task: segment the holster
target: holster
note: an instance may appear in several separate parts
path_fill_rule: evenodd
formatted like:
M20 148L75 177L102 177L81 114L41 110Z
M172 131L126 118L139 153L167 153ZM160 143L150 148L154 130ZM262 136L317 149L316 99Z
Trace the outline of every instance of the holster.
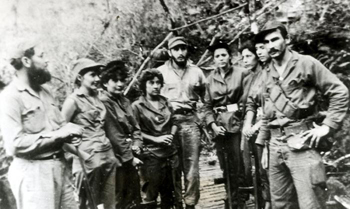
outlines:
M235 115L235 112L221 112L217 114L216 121L219 126L223 126L226 130L228 132L233 133L237 133L240 131L240 127L241 123L239 118Z

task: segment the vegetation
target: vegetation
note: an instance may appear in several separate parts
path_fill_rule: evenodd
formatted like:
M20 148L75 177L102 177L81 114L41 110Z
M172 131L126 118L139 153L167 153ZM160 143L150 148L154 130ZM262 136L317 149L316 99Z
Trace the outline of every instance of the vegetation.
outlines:
M154 48L173 30L174 34L185 36L193 46L191 52L191 60L195 63L201 60L200 66L205 70L211 70L210 54L203 56L207 47L214 38L221 38L230 41L235 57L233 61L239 65L240 58L237 52L237 48L241 42L251 37L250 27L255 21L260 28L269 19L275 18L286 23L292 38L291 47L301 53L313 55L340 77L345 84L350 87L349 75L350 71L350 0L255 0L224 0L220 1L212 0L179 0L175 1L165 0L100 0L96 1L90 0L71 1L39 0L26 1L14 0L4 0L0 9L3 21L0 28L1 35L0 44L0 81L5 84L9 83L14 73L12 67L8 65L6 58L15 39L26 37L36 37L46 44L51 73L57 78L52 81L52 87L61 102L71 91L70 72L72 64L76 59L83 57L89 57L104 64L112 60L121 59L127 62L131 70L131 77ZM342 129L336 133L335 137L337 142L332 151L326 154L326 160L331 162L340 157L350 153L350 115L344 121ZM223 13L227 13L196 24L190 25L199 20ZM342 163L338 164L337 171L347 169L346 160ZM133 88L127 96L134 99L137 95L137 89ZM337 179L346 185L350 185L347 177ZM233 8L248 4L235 10Z

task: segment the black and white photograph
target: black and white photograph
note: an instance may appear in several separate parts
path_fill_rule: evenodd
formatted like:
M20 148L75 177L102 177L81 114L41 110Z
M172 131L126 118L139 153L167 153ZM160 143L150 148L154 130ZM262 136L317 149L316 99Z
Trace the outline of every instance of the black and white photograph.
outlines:
M2 0L0 8L0 147L0 209L350 209L350 0L59 0Z

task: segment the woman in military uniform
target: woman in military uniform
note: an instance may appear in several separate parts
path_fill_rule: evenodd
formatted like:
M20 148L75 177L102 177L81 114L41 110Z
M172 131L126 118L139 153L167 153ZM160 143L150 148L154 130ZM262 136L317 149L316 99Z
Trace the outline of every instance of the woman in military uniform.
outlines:
M208 127L212 129L214 136L215 145L221 168L223 171L225 179L227 195L226 206L228 208L243 208L245 203L246 195L238 192L238 188L244 184L244 175L242 157L240 149L241 133L241 114L239 105L243 92L243 80L246 75L246 70L240 67L232 66L231 61L231 51L229 47L226 43L220 41L208 48L213 53L216 69L211 73L207 79L207 83L205 101L206 120Z

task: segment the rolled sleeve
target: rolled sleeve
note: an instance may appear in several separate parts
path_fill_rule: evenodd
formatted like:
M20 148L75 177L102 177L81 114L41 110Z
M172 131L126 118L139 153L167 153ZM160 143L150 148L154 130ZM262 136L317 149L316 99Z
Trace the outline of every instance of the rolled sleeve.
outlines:
M265 144L265 141L269 141L271 136L269 128L267 127L268 121L266 118L262 118L261 123L261 124L257 138L255 142L256 144L263 145Z
M321 91L324 96L329 99L329 106L327 111L328 113L326 117L322 123L334 129L338 129L346 114L348 110L349 100L349 93L347 87L341 82L337 76L332 73L317 60L313 59L313 63L315 74L315 81L317 86Z
M25 132L22 122L21 107L21 102L16 97L9 94L1 94L0 117L0 125L5 143L5 147L9 155L13 155L19 157L26 157L30 158L43 153L51 149L55 146L56 140L55 138L51 137L49 132L43 132L31 134ZM43 121L35 121L38 123L43 123Z
M213 106L212 102L213 102L211 98L209 89L209 85L207 83L206 88L204 100L204 107L205 117L206 123L209 128L212 126L210 126L214 121L215 123L215 119L213 110Z

